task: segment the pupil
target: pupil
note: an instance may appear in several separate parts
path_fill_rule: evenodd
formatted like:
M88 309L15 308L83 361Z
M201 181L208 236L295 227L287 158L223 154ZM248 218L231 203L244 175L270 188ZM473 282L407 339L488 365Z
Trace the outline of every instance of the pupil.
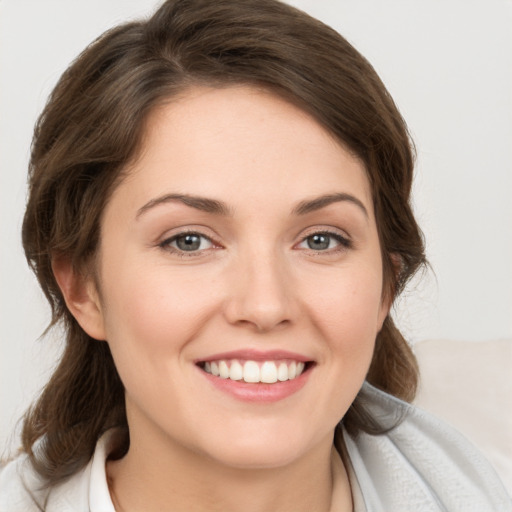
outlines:
M185 235L177 238L176 242L179 249L186 251L193 251L199 249L200 245L200 237L196 235Z
M330 240L328 236L319 234L317 234L308 238L308 246L310 249L319 250L328 249Z

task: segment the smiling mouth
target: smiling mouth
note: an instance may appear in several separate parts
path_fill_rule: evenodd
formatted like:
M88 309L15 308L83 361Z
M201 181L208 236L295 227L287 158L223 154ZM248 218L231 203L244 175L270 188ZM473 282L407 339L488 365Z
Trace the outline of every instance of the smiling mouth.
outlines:
M309 370L314 364L313 362L307 362L291 360L273 360L263 361L228 359L222 359L220 360L199 362L198 365L204 372L220 378L229 380L255 384L260 383L271 384L279 382L284 382L296 379L305 372Z

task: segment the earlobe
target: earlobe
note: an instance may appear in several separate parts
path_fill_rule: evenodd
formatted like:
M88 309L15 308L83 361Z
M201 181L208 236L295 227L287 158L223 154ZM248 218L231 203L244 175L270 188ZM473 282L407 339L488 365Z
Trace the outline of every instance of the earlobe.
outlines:
M102 308L96 286L92 278L85 276L75 270L69 258L63 257L52 258L52 269L56 280L65 300L68 309L80 325L89 336L98 340L106 340Z

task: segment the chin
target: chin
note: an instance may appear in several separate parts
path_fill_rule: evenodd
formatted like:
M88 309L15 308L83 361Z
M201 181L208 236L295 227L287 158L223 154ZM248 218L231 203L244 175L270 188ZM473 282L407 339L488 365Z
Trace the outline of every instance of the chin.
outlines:
M278 433L268 429L263 436L260 432L255 433L246 431L244 436L228 435L212 445L210 438L208 451L209 456L225 466L241 469L269 469L287 466L303 456L319 442L297 432L292 432L288 429ZM332 438L329 443L332 444Z
M232 450L216 455L215 459L223 465L238 469L245 469L249 470L260 469L272 469L284 467L293 463L300 456L297 452L287 447L285 449L275 450L268 447L254 446L256 447L246 447L237 451Z

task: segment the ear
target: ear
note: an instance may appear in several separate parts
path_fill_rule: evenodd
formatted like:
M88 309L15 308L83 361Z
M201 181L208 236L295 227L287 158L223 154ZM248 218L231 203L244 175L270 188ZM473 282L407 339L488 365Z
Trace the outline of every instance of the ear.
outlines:
M58 285L64 297L68 309L80 325L89 336L98 340L106 340L105 332L103 314L98 292L96 286L92 277L83 275L75 270L69 258L63 257L52 258L52 269Z

